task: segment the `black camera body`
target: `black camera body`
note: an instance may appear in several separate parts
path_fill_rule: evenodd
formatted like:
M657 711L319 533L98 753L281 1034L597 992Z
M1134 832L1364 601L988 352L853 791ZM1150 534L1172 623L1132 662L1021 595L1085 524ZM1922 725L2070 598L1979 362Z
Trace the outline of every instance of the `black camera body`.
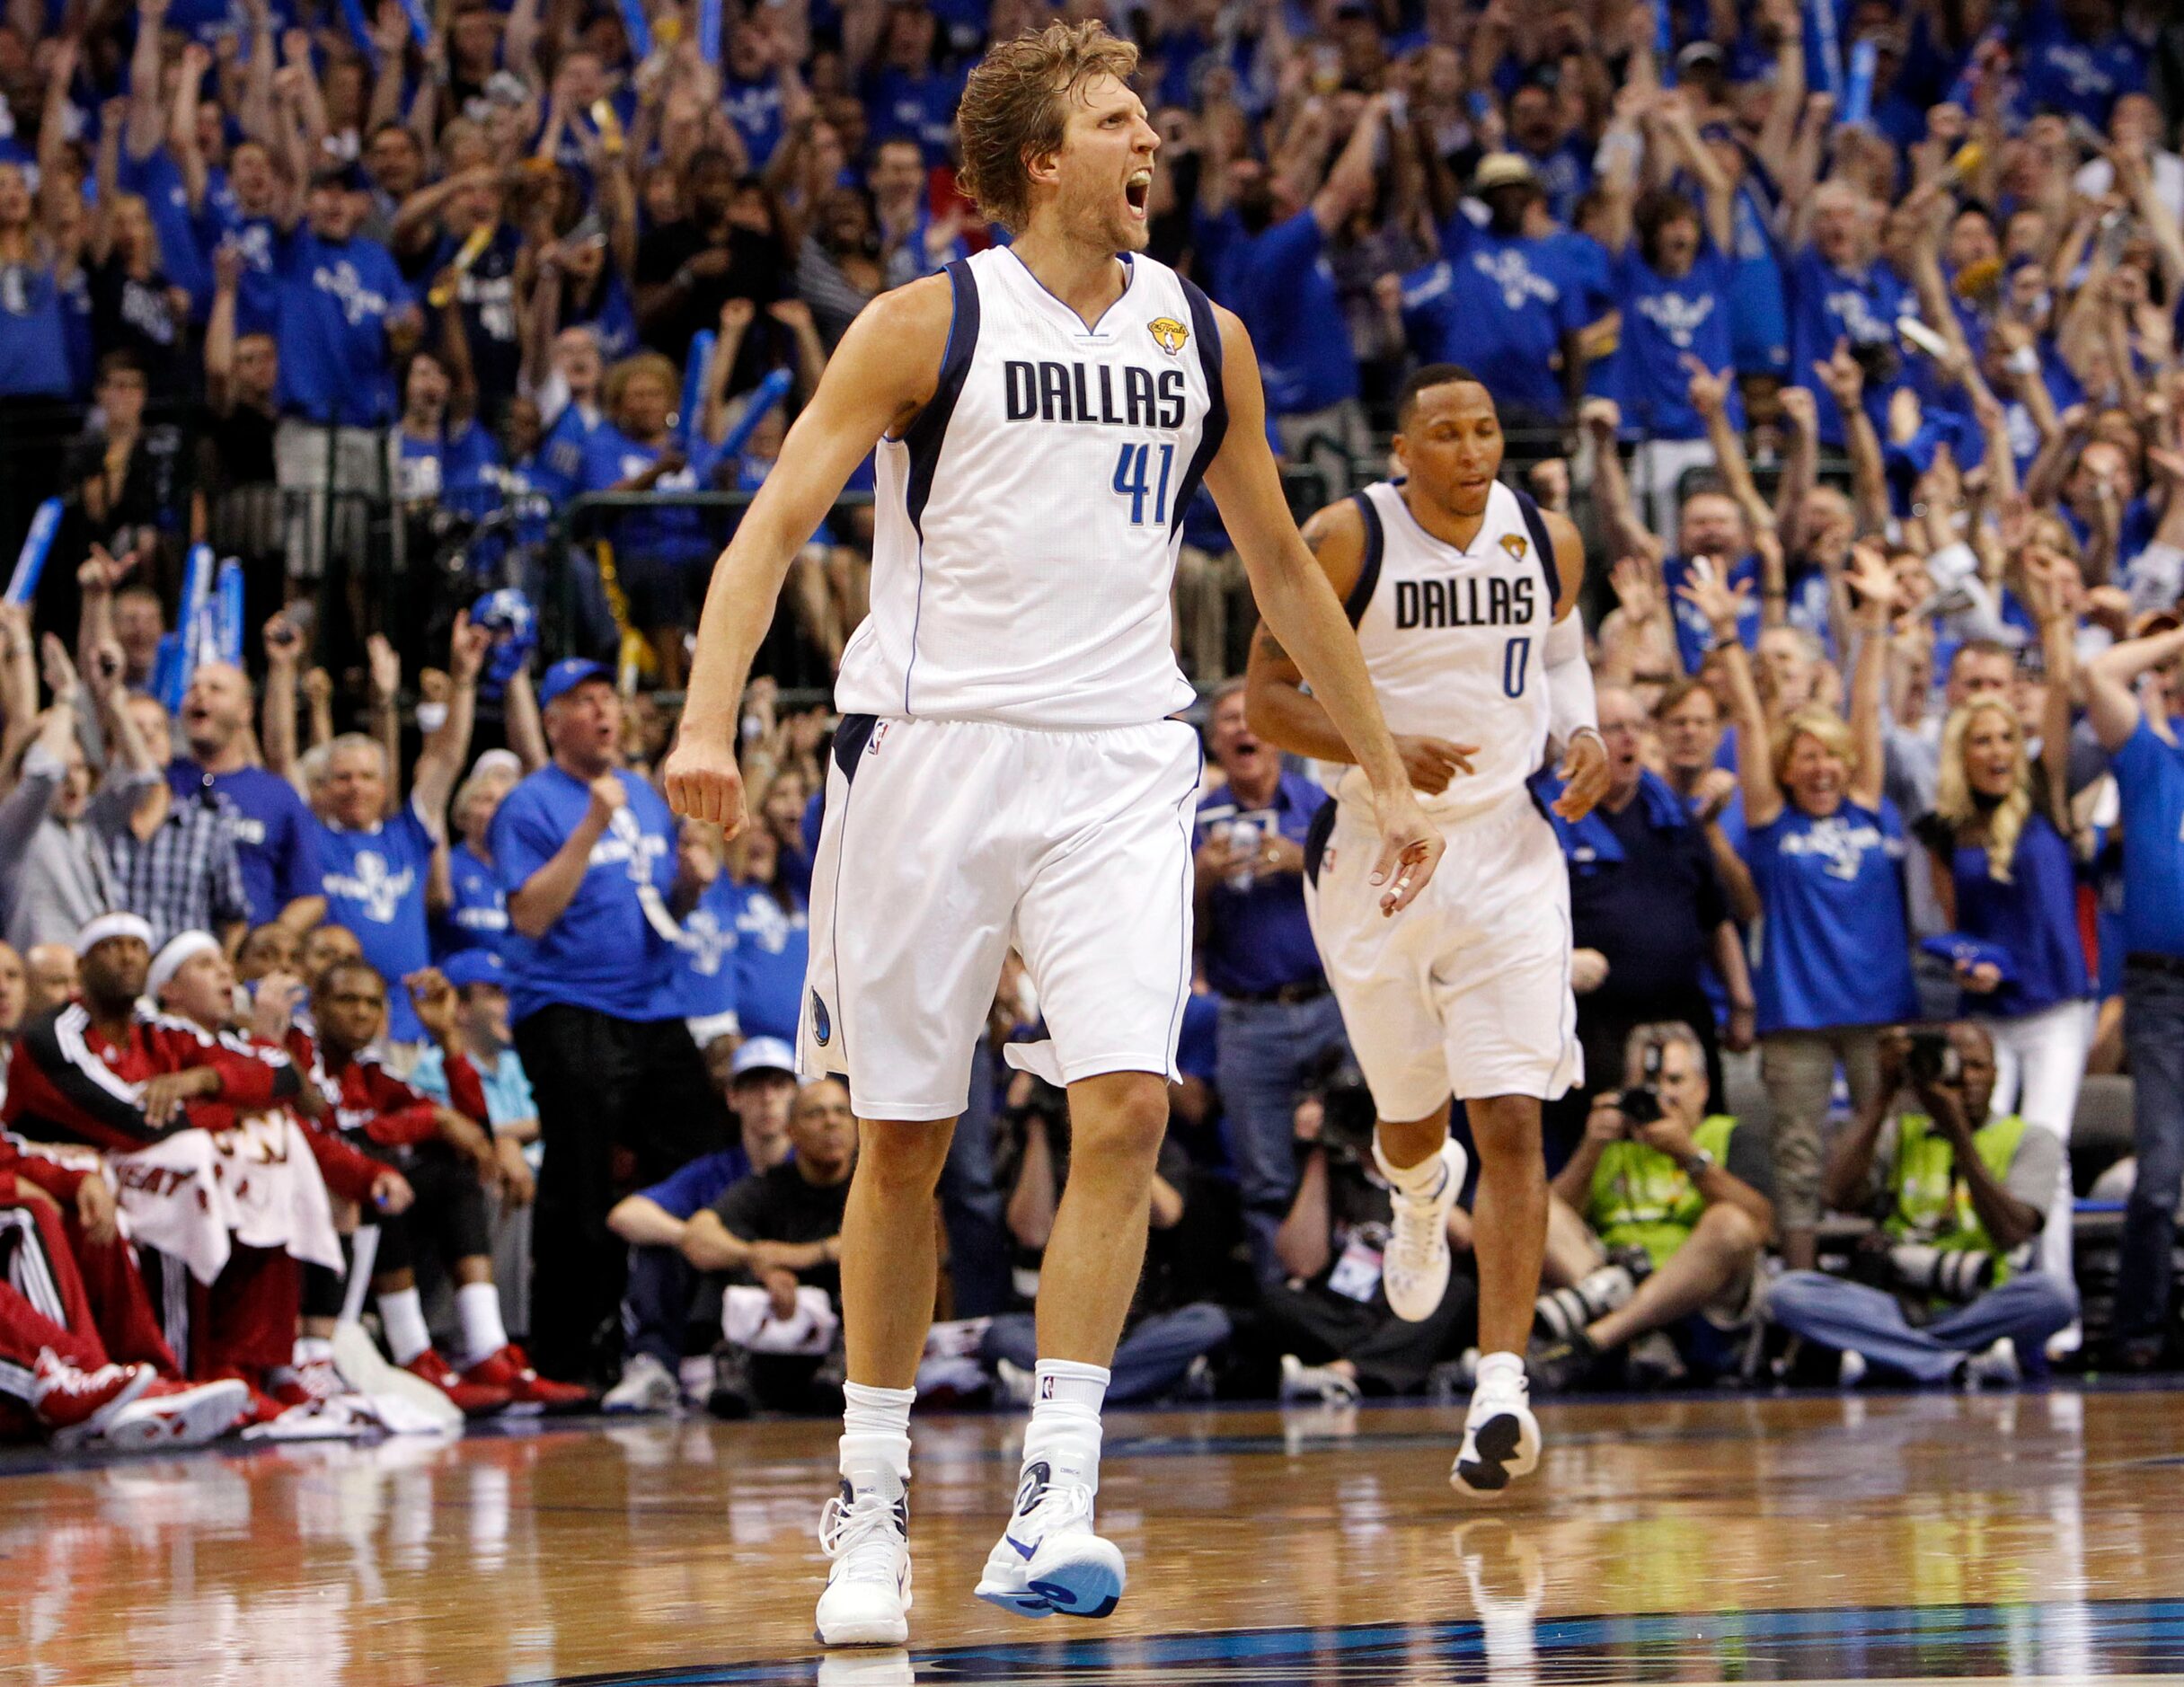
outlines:
M1628 1087L1620 1092L1616 1100L1616 1108L1631 1128L1658 1123L1665 1115L1658 1090L1653 1083L1645 1083Z
M1923 1029L1908 1033L1909 1047L1905 1071L1914 1084L1926 1087L1956 1085L1962 1081L1961 1058L1946 1032Z

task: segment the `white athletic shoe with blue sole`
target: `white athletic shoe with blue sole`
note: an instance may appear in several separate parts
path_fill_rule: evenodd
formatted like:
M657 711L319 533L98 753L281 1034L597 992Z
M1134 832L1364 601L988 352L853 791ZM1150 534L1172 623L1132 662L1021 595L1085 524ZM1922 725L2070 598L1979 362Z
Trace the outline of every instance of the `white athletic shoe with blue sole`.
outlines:
M1052 1484L1048 1464L1039 1461L1025 1468L1014 1515L989 1556L976 1597L1028 1619L1057 1614L1103 1619L1114 1611L1126 1586L1125 1563L1119 1548L1092 1532L1093 1497L1091 1488L1080 1484Z

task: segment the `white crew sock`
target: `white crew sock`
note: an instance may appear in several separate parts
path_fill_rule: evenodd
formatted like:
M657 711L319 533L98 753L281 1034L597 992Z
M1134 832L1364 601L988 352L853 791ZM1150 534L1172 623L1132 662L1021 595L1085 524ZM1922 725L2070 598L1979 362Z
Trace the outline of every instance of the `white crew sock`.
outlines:
M1375 1162L1381 1174L1399 1195L1422 1200L1438 1197L1447 1172L1446 1161L1438 1151L1410 1167L1394 1167L1384 1156L1376 1133L1373 1147Z
M1513 1352L1499 1351L1482 1355L1478 1365L1474 1387L1474 1398L1490 1394L1528 1393L1523 1356Z
M1107 1368L1071 1361L1039 1359L1035 1365L1031 1418L1025 1435L1023 1462L1026 1466L1043 1460L1049 1467L1049 1481L1081 1485L1097 1491L1101 1435L1101 1411L1111 1373Z
M853 1492L877 1491L891 1500L904 1497L909 1474L909 1418L916 1390L874 1387L853 1382L844 1383L844 1432L840 1441L839 1470Z
M382 1325L393 1363L405 1367L431 1346L419 1291L415 1287L378 1295L377 1303Z
M473 1365L495 1354L509 1344L502 1318L497 1285L488 1283L463 1285L456 1289L455 1299L468 1362Z

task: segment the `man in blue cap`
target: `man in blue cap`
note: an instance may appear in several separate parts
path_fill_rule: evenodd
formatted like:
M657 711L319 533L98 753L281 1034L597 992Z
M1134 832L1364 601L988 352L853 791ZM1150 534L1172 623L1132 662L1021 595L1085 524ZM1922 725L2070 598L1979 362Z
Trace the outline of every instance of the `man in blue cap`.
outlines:
M641 1183L650 1184L728 1141L729 1117L670 995L679 919L701 888L678 878L675 818L650 784L619 766L623 706L606 667L573 657L549 667L538 693L552 760L504 798L491 828L491 852L506 891L510 928L508 994L516 1048L537 1095L543 1158L535 1203L532 1334L535 1362L547 1374L570 1380L606 1371L623 1285L624 1251L607 1227L615 1148L629 1149Z

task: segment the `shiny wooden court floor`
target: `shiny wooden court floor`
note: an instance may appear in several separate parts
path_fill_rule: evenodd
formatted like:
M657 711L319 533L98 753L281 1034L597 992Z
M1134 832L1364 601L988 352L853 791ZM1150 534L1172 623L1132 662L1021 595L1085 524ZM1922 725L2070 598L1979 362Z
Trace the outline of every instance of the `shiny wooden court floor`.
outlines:
M831 1481L830 1426L650 1420L355 1447L317 1445L70 1466L23 1456L0 1462L0 1683L499 1687L503 1683L1393 1683L2144 1677L2184 1674L2184 1393L2149 1390L1985 1396L1647 1400L1548 1407L1543 1471L1495 1512L1463 1508L1444 1481L1459 1416L1447 1409L1186 1411L1110 1418L1101 1516L1129 1557L1132 1585L1105 1623L1023 1622L976 1603L969 1592L1010 1497L1018 1419L921 1419L913 1524L918 1569L912 1651L817 1657L808 1633L818 1562L812 1525Z

